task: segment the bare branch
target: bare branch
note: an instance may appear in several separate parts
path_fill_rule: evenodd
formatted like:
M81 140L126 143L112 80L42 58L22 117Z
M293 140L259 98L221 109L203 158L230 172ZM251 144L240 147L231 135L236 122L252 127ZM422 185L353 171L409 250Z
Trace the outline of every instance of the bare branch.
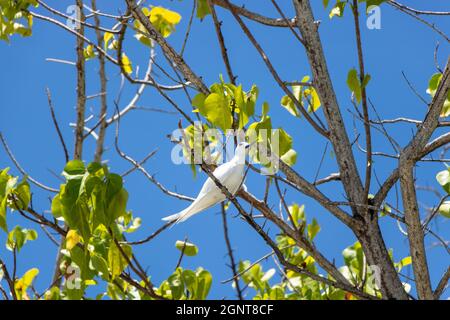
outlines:
M211 12L216 33L219 43L221 50L222 57L226 68L229 79L231 83L235 84L235 81L236 77L233 73L225 44L224 38L221 30L221 26L222 22L219 22L216 11L214 5L212 5L212 0L207 0L207 4Z
M435 299L439 299L448 286L448 282L450 278L450 267L448 267L442 278L439 282L439 283L434 292L434 295Z
M240 7L236 5L232 4L225 0L213 0L213 3L226 9L230 9L230 4L232 10L241 15L253 21L260 23L264 25L275 27L282 27L295 26L296 18L285 20L287 19L275 19L266 17L254 12L250 11L243 7Z
M1 141L4 148L9 157L16 167L22 174L22 175L27 176L29 181L39 187L47 191L54 192L52 193L57 193L60 191L59 190L48 186L38 181L31 176L27 173L16 159L14 155L10 149L4 137L0 131L0 141Z
M239 300L243 300L243 295L241 287L239 282L236 264L230 239L228 230L228 226L226 214L225 205L223 202L221 205L221 211L223 226L224 233L224 237L227 249L229 260L230 258L230 267L232 271L235 288L238 296Z
M105 66L105 57L100 51L98 56L99 62L99 68L100 90L103 93L100 97L101 104L100 113L100 125L94 158L94 161L101 162L102 157L104 149L104 143L106 132L107 124L106 120L107 108L107 82ZM102 34L99 29L100 25L100 20L98 15L94 15L95 29L97 40L97 45L101 46L103 42L103 38ZM91 0L91 4L94 11L98 11L97 10L96 0Z
M366 87L364 84L366 75L365 71L363 53L359 17L359 13L358 0L353 0L353 7L352 5L354 19L356 38L357 50L358 54L359 70L359 78L361 85L361 98L363 113L364 121L364 125L366 140L366 147L367 151L366 156L366 163L364 195L363 197L364 201L368 202L368 195L370 191L370 186L372 170L372 143L370 125L370 120L368 110Z
M57 120L52 102L51 95L49 88L48 87L46 91L47 93L48 103L50 110L52 119L56 130L64 152L65 158L65 159L66 164L69 160L69 156L67 148L61 131Z
M405 8L405 6L400 5L394 1L390 0L388 3L400 11L412 17L423 24L427 26L433 30L438 34L444 38L447 42L450 42L450 38L433 23L431 23L421 18L417 12L413 12L417 10L411 10L411 8Z
M388 2L395 7L404 9L418 15L431 15L446 16L450 15L450 11L436 11L422 10L418 10L399 3L398 2L393 0L389 0Z

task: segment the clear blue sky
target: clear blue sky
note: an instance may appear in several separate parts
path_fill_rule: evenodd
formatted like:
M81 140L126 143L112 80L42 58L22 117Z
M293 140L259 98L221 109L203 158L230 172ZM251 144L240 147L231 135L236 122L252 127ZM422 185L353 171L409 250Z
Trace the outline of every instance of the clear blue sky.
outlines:
M61 182L48 171L62 172L64 157L49 115L45 92L46 86L51 89L56 112L66 141L73 149L73 131L68 124L75 121L75 68L68 65L46 62L45 58L75 59L73 36L53 25L35 20L32 38L13 37L11 44L0 43L0 128L21 165L35 178L57 188ZM433 54L436 44L440 43L438 61L443 66L449 54L450 45L426 26L384 4L381 11L381 30L362 29L366 71L373 76L367 91L382 118L408 117L422 120L427 109L412 92L402 77L402 70L422 95L428 98L425 92L429 78L435 71ZM187 268L201 266L213 273L213 286L209 298L234 298L235 294L230 284L219 283L230 276L219 207L214 207L182 224L172 228L148 244L134 248L138 257L156 284L169 276L177 263L179 252L174 246L175 241L186 237L200 247L198 256L185 258L182 265ZM310 128L305 120L293 117L278 104L283 94L270 75L257 54L232 17L222 9L218 9L233 69L246 91L255 83L261 88L257 111L264 100L269 102L274 126L282 126L293 136L298 158L295 168L308 179L313 180L326 143ZM175 129L181 116L135 110L122 119L120 144L125 152L140 160L150 151L159 148L158 152L145 166L166 187L194 197L206 177L201 173L194 181L189 166L173 164L170 160L171 144L166 136ZM353 140L353 119L346 109L351 109L350 94L345 82L348 70L357 67L353 23L349 10L343 19L329 19L321 1L314 0L315 19L321 20L320 31L330 71L348 131ZM144 221L140 230L128 238L135 240L141 239L159 227L163 216L179 211L187 203L166 196L138 172L126 177L125 183L130 195L128 207ZM284 80L298 80L310 73L303 49L287 29L268 28L246 21ZM185 56L186 60L208 85L217 81L220 73L226 74L211 19L207 17L203 23L195 19ZM338 265L343 264L341 251L356 240L339 222L314 202L301 194L288 190L287 201L306 205L308 219L317 218L322 228L315 242L330 260L335 259ZM39 239L26 245L19 257L19 275L34 266L41 270L36 285L42 291L49 285L54 264L56 249L39 227L32 225L39 233ZM257 234L230 209L228 213L231 240L236 258L254 261L270 251ZM393 248L396 261L408 255L408 245L394 221L383 217L380 221L388 247ZM159 1L150 2L179 12L184 17L169 41L175 48L180 49L189 18L191 7L190 1ZM434 286L450 262L449 256L440 246L427 251ZM439 188L434 175L444 168L443 164L426 162L419 165L417 172L417 184ZM149 50L130 36L124 46L135 67L145 65ZM114 172L123 173L130 165L116 155L113 144L113 131L109 131L104 157ZM147 89L138 105L174 111L153 89ZM108 100L111 108L120 84L119 70L109 64ZM388 126L389 131L401 145L405 144L414 132L413 125ZM382 182L396 165L396 161L377 157L374 164L377 176ZM33 186L33 203L38 212L49 210L49 194ZM412 7L434 10L450 10L448 1L417 1L406 1ZM245 1L247 8L274 17L278 17L270 1ZM89 61L87 95L96 94L98 89L96 61ZM261 197L264 178L251 172L246 183L251 192ZM320 176L336 172L336 164L329 147ZM118 7L123 8L123 1L97 0L101 9L115 14ZM394 152L380 134L374 133L374 151ZM342 191L335 182L321 188L330 198L343 199ZM432 227L445 237L449 235L449 222L439 216ZM419 191L421 203L430 207L439 201L433 194ZM124 106L136 91L136 87L126 83L120 106ZM2 149L0 155L0 168L11 166L13 174L20 175ZM91 162L95 145L88 137L83 160ZM5 235L0 232L0 255L11 263L11 255L4 247ZM31 227L29 223L9 213L9 226L19 225ZM88 114L99 114L99 100L88 100ZM434 19L443 31L450 31L450 19ZM51 5L63 10L74 1L47 1ZM181 93L172 94L186 111L191 109ZM291 1L278 1L291 17L293 12ZM365 156L355 148L358 164L363 168ZM377 182L373 179L371 192L377 192ZM427 247L437 241L427 236ZM390 203L396 204L395 192L389 198ZM164 57L159 53L157 58L164 66ZM278 204L274 196L272 203L277 210ZM163 83L168 82L156 71ZM274 266L270 259L266 268ZM404 274L412 274L408 267ZM448 290L443 297L449 297Z

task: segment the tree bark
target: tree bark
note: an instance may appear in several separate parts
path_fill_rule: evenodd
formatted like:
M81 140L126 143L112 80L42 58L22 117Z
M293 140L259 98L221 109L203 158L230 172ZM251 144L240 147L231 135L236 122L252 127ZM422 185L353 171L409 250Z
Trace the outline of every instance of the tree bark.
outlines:
M344 124L328 70L320 38L309 1L305 0L293 0L297 16L297 25L305 42L308 59L312 70L314 84L318 92L329 128L330 134L330 139L334 149L339 167L343 186L350 203L363 204L368 202L364 197L364 190L356 164L349 139ZM363 232L355 230L361 243L369 265L377 265L381 271L381 290L384 298L409 299L390 259L378 225L377 213L362 207L352 206L353 215L363 222Z

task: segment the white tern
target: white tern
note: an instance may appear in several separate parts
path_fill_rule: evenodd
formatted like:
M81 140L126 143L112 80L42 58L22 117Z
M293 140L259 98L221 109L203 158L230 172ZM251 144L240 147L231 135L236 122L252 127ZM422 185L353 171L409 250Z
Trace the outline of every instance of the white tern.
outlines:
M245 142L240 142L236 148L233 158L229 161L221 165L214 170L213 174L228 191L233 195L237 192L243 182L245 171L245 162L247 151L250 145ZM226 196L219 188L211 178L209 177L204 184L196 198L187 208L175 214L163 218L164 221L176 221L176 223L183 222L194 215L203 211L225 200Z

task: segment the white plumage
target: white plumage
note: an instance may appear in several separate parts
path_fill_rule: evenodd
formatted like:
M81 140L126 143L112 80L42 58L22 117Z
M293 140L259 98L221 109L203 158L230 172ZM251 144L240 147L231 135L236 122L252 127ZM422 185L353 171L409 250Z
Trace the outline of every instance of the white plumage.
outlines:
M233 195L236 193L242 184L244 177L246 152L250 144L241 141L236 148L234 156L231 160L221 165L214 170L213 174L228 191ZM215 205L225 200L226 198L225 194L220 190L212 179L208 178L194 201L185 209L175 214L163 218L164 221L176 221L176 223L183 222L194 215Z

